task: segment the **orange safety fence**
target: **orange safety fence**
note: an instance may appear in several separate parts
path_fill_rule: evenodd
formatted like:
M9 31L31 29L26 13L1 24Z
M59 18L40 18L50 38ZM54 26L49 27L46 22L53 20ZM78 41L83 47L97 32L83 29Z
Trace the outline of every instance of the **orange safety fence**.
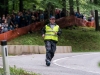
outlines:
M41 29L45 24L45 22L36 22L38 23L33 23L27 26L20 28L15 29L4 33L0 34L0 41L3 40L10 40L24 34L26 34L30 31L37 31ZM68 17L64 17L56 20L56 22L61 28L65 28L65 27L74 25L81 26L95 27L95 22L93 21L91 22L85 21L79 18L77 18L74 16L70 16Z

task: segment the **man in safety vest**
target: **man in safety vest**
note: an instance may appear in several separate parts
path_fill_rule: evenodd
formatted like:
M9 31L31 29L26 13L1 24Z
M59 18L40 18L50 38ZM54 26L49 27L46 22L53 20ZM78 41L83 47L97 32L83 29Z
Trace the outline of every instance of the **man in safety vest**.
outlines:
M50 20L50 23L46 25L45 26L42 30L42 36L44 39L46 50L46 58L45 62L46 60L46 65L49 66L50 66L52 58L53 58L56 50L56 45L58 41L58 37L61 33L61 29L59 27L55 22L55 17L53 16L51 16L49 22Z

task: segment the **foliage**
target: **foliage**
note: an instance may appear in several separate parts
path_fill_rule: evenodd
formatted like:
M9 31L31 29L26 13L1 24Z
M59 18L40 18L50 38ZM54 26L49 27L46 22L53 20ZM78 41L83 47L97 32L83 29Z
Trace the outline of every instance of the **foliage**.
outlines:
M56 8L58 7L59 8L63 7L62 6L60 0L54 0L56 1L52 0L42 0L41 7L45 8L46 9L47 9L46 5L47 7L49 2L50 3Z
M49 3L50 3L56 8L62 8L62 0L23 0L24 4L24 8L27 9L33 9L33 5L37 6L36 7L36 9L46 9L48 4ZM87 8L85 9L93 7L93 9L96 5L99 6L100 2L100 0L96 0L99 2L97 4L91 3L90 4L90 0L78 0L79 2L80 8ZM10 11L12 9L12 5L14 1L15 8L17 9L14 9L18 11L19 6L18 8L19 4L19 0L8 0L9 7L8 5ZM66 4L67 6L66 7L68 11L69 9L69 0L66 0ZM76 0L72 0L74 1L74 7L76 8L77 7L76 2ZM2 5L0 2L0 6L5 7L5 5Z
M24 6L25 9L36 10L44 10L48 8L48 3L52 4L54 7L55 8L56 8L62 9L63 8L62 4L62 0L23 0ZM97 4L91 3L90 4L90 0L77 0L79 1L79 5L80 11L81 12L84 14L85 14L89 15L91 10L99 10L100 12L99 4L100 6L100 0L98 0L98 3ZM15 12L16 11L20 10L19 9L19 0L7 0L9 1L8 5L9 4L8 8L9 6L9 11L12 11L13 1L14 1ZM69 8L69 0L66 0L66 8L69 12L70 9ZM76 12L77 7L76 0L72 0L74 1L74 9ZM5 6L0 4L0 6L4 6L3 7ZM33 7L36 6L36 8Z

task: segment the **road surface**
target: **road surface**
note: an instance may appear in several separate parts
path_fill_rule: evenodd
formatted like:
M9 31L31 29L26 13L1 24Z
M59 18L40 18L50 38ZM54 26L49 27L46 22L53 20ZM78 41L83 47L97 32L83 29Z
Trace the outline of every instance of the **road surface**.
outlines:
M55 57L53 59L50 67L47 67L45 64L45 54L37 54L27 55L13 56L9 56L9 62L10 66L12 66L13 68L14 64L17 68L22 68L28 71L29 71L41 74L42 75L100 75L100 67L98 67L98 62L100 62L100 52L94 53L91 52L87 53L67 53L59 54L55 54ZM0 66L2 66L2 57L0 57Z

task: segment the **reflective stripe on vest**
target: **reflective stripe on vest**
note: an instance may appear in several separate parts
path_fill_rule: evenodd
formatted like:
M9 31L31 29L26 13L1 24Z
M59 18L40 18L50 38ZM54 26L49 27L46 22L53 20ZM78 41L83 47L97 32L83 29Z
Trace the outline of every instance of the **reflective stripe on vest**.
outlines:
M59 28L58 24L57 26L56 24L53 29L51 28L47 25L46 26L46 31L45 35L44 40L51 40L49 39L53 40L58 41L58 35L55 34L55 32L58 32Z

